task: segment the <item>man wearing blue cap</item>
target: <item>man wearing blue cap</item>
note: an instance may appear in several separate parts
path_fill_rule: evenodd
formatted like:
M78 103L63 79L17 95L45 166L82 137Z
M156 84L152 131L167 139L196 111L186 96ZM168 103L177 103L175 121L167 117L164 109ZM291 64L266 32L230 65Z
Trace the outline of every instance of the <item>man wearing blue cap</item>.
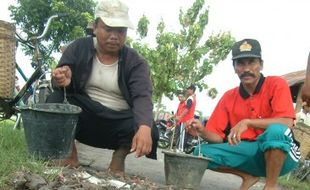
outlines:
M293 139L292 128L294 123L295 115L290 91L287 82L282 78L275 76L269 76L265 77L261 72L263 68L263 61L261 57L261 48L259 42L253 39L245 39L235 43L232 49L232 57L234 70L241 82L239 86L227 91L221 98L205 127L198 120L194 120L189 127L197 130L202 137L210 143L201 145L200 149L202 155L211 158L208 168L219 172L234 174L242 178L241 190L247 190L256 183L262 175L266 178L266 183L263 190L273 190L277 189L277 180L279 176L287 173L296 167L300 158L299 143ZM196 147L194 154L198 155L200 150Z

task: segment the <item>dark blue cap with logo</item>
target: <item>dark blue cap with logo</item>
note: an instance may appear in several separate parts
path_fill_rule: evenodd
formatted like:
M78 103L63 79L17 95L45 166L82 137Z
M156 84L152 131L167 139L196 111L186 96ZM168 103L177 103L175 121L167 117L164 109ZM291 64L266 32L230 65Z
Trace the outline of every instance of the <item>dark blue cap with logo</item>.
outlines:
M244 39L242 40L237 42L233 45L232 52L232 60L243 58L251 57L254 58L261 58L261 47L258 41L254 39Z

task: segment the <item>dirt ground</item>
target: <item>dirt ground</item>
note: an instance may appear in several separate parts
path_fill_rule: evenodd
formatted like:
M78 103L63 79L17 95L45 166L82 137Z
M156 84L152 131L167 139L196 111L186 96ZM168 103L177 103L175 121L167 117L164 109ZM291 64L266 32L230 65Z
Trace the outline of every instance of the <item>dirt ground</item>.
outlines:
M78 144L79 157L81 166L77 168L56 168L52 167L46 168L45 173L50 176L54 176L53 179L47 179L35 173L23 172L18 172L14 174L12 179L4 190L10 190L14 189L19 190L69 190L73 189L84 190L110 190L119 189L142 190L151 190L155 189L168 190L179 189L175 187L162 184L164 183L156 182L141 173L133 172L126 173L125 175L113 175L107 171L107 168L105 163L110 159L110 151L97 153L102 149L94 149L82 144ZM139 166L143 168L143 162L141 162Z
M158 151L159 155L158 160L152 160L140 157L138 161L132 154L126 161L126 176L118 176L112 175L106 170L111 157L111 151L107 150L92 148L82 144L77 145L78 149L81 166L75 169L65 168L47 168L45 173L55 176L54 178L48 180L34 173L16 172L8 187L0 190L10 190L14 189L19 190L102 190L127 189L134 190L168 190L181 189L174 186L169 186L165 185L164 162L161 150ZM201 182L200 189L208 189L225 190L238 189L241 181L238 177L228 174L221 174L207 170L205 173ZM252 186L251 190L262 190L264 185L262 181Z
M46 172L51 174L55 174L55 178L49 181L38 175L33 173L17 172L12 179L9 186L6 188L10 189L25 190L23 189L36 190L69 190L73 189L86 190L99 190L130 189L134 190L157 189L176 189L176 188L163 185L156 183L145 177L132 175L118 176L112 175L105 171L97 171L92 168L83 166L75 169L64 168L54 169L47 169Z

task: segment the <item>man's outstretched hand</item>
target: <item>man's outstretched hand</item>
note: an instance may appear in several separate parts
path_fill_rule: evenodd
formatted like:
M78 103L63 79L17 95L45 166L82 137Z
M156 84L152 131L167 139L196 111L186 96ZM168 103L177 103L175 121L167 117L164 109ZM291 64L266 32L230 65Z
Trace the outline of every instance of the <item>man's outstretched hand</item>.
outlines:
M135 152L135 155L136 157L140 157L148 154L151 152L152 146L151 129L150 127L145 125L141 125L133 138L132 145L130 152Z

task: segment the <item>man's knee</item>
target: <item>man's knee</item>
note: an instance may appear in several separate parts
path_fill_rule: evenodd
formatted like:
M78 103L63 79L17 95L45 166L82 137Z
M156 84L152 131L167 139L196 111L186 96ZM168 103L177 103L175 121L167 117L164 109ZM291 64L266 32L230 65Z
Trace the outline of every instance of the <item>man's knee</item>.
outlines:
M283 140L283 138L285 138L290 131L290 130L287 125L276 123L274 124L272 124L265 130L264 134L266 139L269 140Z
M290 148L290 145L292 141L291 136L290 138L291 130L285 125L276 123L270 125L263 134L258 137L258 141L260 141L262 150L265 151L269 149L279 149L285 152L288 152Z

